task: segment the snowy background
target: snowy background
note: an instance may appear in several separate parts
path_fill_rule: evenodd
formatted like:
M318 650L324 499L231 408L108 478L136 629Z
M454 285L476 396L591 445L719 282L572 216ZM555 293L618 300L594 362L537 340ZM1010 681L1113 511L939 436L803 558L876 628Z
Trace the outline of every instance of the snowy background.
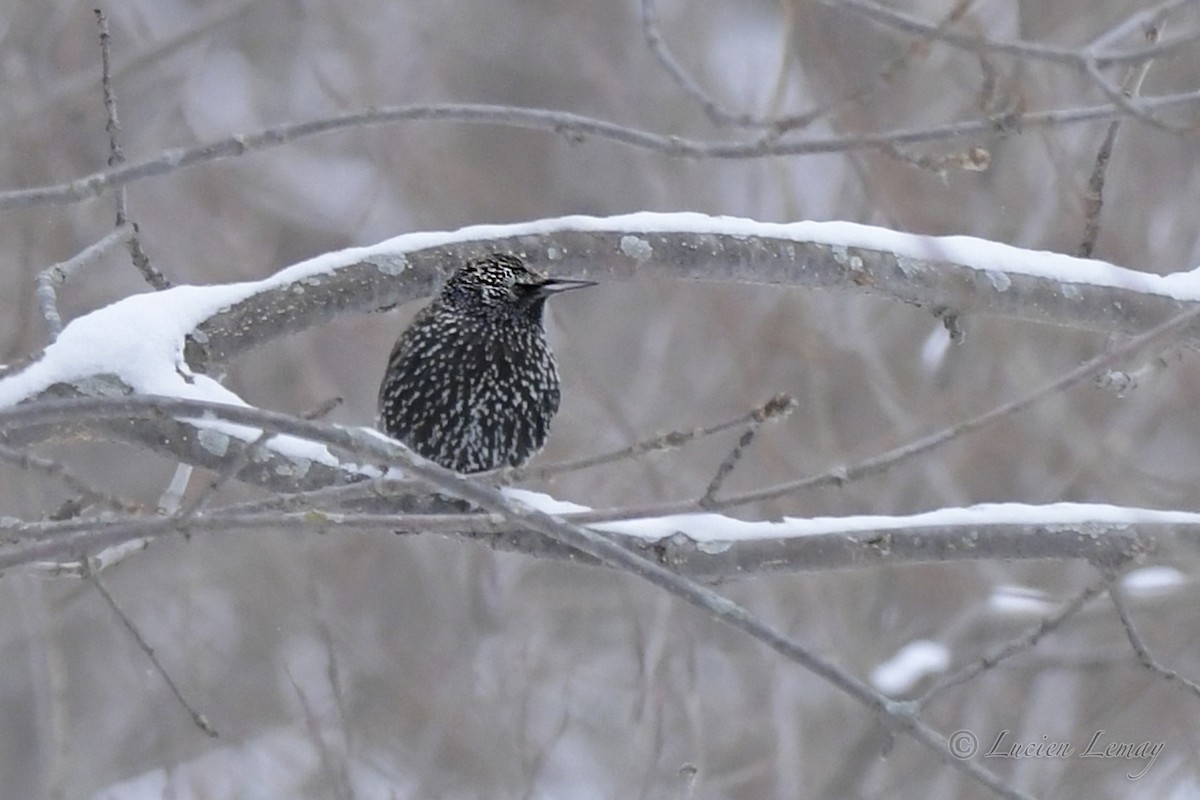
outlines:
M99 798L201 797L594 798L988 797L901 736L892 745L875 719L815 677L628 576L530 559L438 537L314 536L277 531L164 540L105 574L106 582L188 697L222 733L214 742L193 727L112 612L86 584L11 573L0 584L0 795L16 797ZM128 203L153 263L177 284L259 280L296 261L408 232L582 214L688 210L777 222L839 219L925 234L968 234L1033 249L1075 253L1083 235L1083 195L1105 124L1034 130L989 140L990 170L935 173L871 152L725 162L677 160L612 144L510 129L425 122L340 133L132 184ZM786 391L800 400L798 412L765 428L729 482L736 491L856 461L1030 390L1101 350L1105 336L986 317L965 318L966 342L952 347L931 313L883 299L662 280L604 285L555 300L550 321L566 392L543 463L616 448L660 432L723 421ZM108 8L124 149L131 160L271 125L376 106L445 101L541 106L702 139L725 139L658 66L642 40L637 3L130 1ZM738 511L752 518L906 514L984 502L1088 502L1194 511L1200 474L1199 368L1188 352L1126 398L1084 385L895 472ZM1136 783L1119 760L1000 760L985 765L1037 796L1162 797L1196 792L1199 701L1140 668L1103 596L1035 648L939 698L928 717L942 732L970 729L986 744L1006 729L1019 741L1068 740L1081 749L1098 729L1117 741L1164 742L1162 755ZM954 564L748 578L719 589L882 690L903 697L949 665L967 664L1026 630L1097 577L1084 564ZM908 52L910 40L836 8L698 1L663 4L663 30L682 62L729 107L759 113L802 110L843 96ZM0 190L57 183L102 169L107 156L95 23L89 7L70 2L19 0L0 12ZM994 73L998 108L1076 108L1106 100L1079 72L996 56L989 60L937 45L908 58L881 90L810 127L815 138L979 119L984 75ZM1114 148L1096 257L1159 275L1198 265L1196 140L1127 121ZM384 359L415 305L385 315L351 316L253 352L230 365L227 384L250 403L299 414L342 396L332 420L369 425ZM112 226L109 200L0 212L0 363L32 354L48 342L35 300L36 273L99 240ZM736 439L734 431L683 450L597 469L534 487L594 507L696 496ZM1127 584L1146 645L1170 667L1200 678L1194 553L1172 552ZM1134 1L1045 2L974 2L960 30L1077 47L1139 8ZM153 508L174 465L134 448L92 442L40 449ZM147 288L118 252L61 291L64 320ZM59 488L0 464L0 516L35 516L64 499ZM1150 68L1145 94L1195 90L1200 57L1188 50ZM934 22L952 6L922 1L905 7Z

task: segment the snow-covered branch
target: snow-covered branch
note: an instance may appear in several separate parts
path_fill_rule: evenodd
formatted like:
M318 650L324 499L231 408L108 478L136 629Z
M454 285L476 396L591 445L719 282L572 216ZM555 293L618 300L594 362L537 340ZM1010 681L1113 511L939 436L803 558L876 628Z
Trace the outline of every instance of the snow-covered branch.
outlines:
M572 522L578 520L626 549L682 574L708 578L728 578L768 572L829 569L966 560L1082 559L1104 568L1195 541L1200 534L1200 514L1088 504L1023 505L991 504L912 515L746 521L710 512L593 523L593 510L526 490L506 490L507 502ZM47 429L85 418L109 424L174 417L191 418L209 443L254 442L264 430L283 433L270 441L278 453L290 454L294 467L275 474L270 482L294 481L297 489L309 485L308 471L327 470L359 480L355 491L307 492L286 505L251 504L169 517L131 515L23 523L13 519L5 522L5 536L12 544L0 550L0 569L95 553L112 546L180 531L253 530L269 527L321 531L436 533L480 540L497 548L542 557L595 561L523 524L524 515L500 519L485 513L463 513L464 505L450 498L479 482L460 476L449 496L415 499L399 492L393 482L378 483L385 466L402 464L376 443L384 441L371 431L348 429L252 408L169 398L130 397L45 401L0 411L0 440L32 426Z
M246 414L270 431L283 417L254 409L202 372L274 337L318 324L343 311L372 311L430 292L438 276L474 254L497 249L520 253L539 266L600 280L622 280L639 275L874 292L946 313L1000 313L1043 322L1134 331L1171 316L1200 298L1200 281L1190 272L1161 277L1093 261L1018 249L976 239L919 237L847 223L772 224L691 214L643 214L604 219L577 217L397 237L373 247L346 250L303 262L256 283L173 289L130 297L72 321L37 361L0 381L0 439L11 448L63 434L64 426L137 444L188 464L203 466L276 491L304 492L369 480L381 473L330 451L327 440L279 436L258 446L259 429L233 423ZM646 520L605 521L601 512L586 517L596 529L629 538L628 546L684 573L716 577L775 570L826 569L866 564L990 558L1079 558L1102 564L1116 563L1159 548L1167 536L1190 535L1196 520L1125 517L1115 521L1088 506L1065 522L1038 510L1032 516L959 519L838 520L818 535L808 524L743 522L723 515L673 514L698 508L678 504L639 512ZM498 526L466 517L438 522L401 519L412 503L369 515L325 504L318 508L346 516L314 518L313 526L417 531L434 529L488 539L497 547L548 556L572 553L517 525ZM155 526L130 519L121 530L78 532L78 538L50 538L58 529L36 522L25 534L47 541L24 555L9 554L9 564L76 551L154 535ZM462 504L434 499L421 508L432 513L462 512ZM218 422L200 419L188 402L219 408ZM262 524L236 515L221 522L228 528ZM75 406L31 401L82 396ZM152 415L135 400L138 395L155 396ZM1197 335L1193 321L1184 335Z
M302 262L258 282L202 287L191 286L126 299L73 321L37 364L0 381L0 407L34 397L56 382L72 383L98 374L116 374L136 392L230 401L229 392L191 372L203 372L269 340L325 323L340 313L373 311L430 294L437 279L466 259L493 250L519 253L539 267L605 282L635 278L732 282L870 293L917 305L939 315L989 314L1106 332L1137 332L1169 318L1200 298L1200 275L1189 271L1162 276L1059 254L1025 250L969 237L924 237L842 222L776 224L688 213L642 213L608 218L568 217L514 225L474 226L453 232L406 234L370 247L346 249ZM1192 326L1181 338L1196 340L1200 326Z

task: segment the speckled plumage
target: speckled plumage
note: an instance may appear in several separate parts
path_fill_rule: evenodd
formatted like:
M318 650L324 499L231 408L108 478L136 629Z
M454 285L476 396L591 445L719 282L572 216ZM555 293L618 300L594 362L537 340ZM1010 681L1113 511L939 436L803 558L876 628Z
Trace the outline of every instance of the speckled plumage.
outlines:
M390 356L379 394L380 429L421 455L455 471L469 473L522 464L542 448L561 397L556 361L546 340L543 320L545 301L551 293L593 284L589 282L550 278L532 271L516 256L495 254L465 264L449 278L438 297L414 319L397 341Z

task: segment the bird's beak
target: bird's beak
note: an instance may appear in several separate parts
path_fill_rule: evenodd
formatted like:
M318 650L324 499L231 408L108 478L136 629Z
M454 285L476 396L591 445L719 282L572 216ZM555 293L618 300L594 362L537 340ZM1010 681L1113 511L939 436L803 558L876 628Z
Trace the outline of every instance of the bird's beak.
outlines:
M581 280L551 277L544 280L538 287L537 295L542 297L546 297L550 295L572 290L597 285L594 281Z

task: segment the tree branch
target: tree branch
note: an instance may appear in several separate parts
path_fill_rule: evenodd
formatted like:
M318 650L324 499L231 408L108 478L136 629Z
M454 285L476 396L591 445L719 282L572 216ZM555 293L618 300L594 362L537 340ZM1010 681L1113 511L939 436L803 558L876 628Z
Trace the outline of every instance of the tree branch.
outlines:
M602 282L645 277L827 289L883 296L936 311L953 310L958 316L979 313L1106 333L1137 333L1174 316L1190 305L1170 295L1158 276L1112 267L1113 285L1098 285L1082 277L1075 282L968 263L960 244L968 240L896 235L896 240L910 243L908 253L822 243L821 225L765 226L758 236L720 232L722 220L689 214L667 215L642 214L627 218L564 218L525 225L480 227L438 236L438 244L410 246L403 236L370 249L325 274L310 274L260 290L201 323L187 344L186 357L192 368L203 373L266 341L325 323L345 311L370 312L431 294L437 274L448 274L461 263L492 251L516 252L537 266ZM1180 335L1183 340L1200 340L1200 325L1193 325ZM1096 265L1082 260L1061 262L1065 265ZM661 229L641 232L652 220ZM847 226L839 229L871 230L863 226Z
M707 578L727 578L774 571L812 570L984 559L1083 559L1105 568L1196 540L1200 533L1200 515L1084 506L1014 507L1008 516L1000 506L957 510L958 517L878 517L753 523L708 513L603 525L604 534L624 547L678 573ZM481 540L494 547L542 557L581 559L575 547L547 539L535 527L499 521L487 514L463 514L463 504L437 492L420 499L420 513L413 513L413 501L386 485L364 487L378 502L339 507L337 490L312 494L321 505L294 512L256 503L198 512L189 518L134 515L24 523L6 519L2 534L13 544L0 548L0 569L55 559L73 559L122 543L181 531L287 529L379 531L454 535ZM258 409L176 399L142 396L46 401L0 411L0 437L29 425L45 427L86 416L115 428L132 420L152 420L170 416L197 417L206 412L216 421L309 438L358 455L376 456L377 450L361 446L360 439L382 440L371 432L325 425ZM356 487L349 492L355 499L364 496ZM308 476L293 474L293 481L304 482Z
M432 121L490 125L540 131L560 135L573 145L594 138L672 157L699 159L748 159L868 150L925 142L940 142L969 137L1000 137L1010 130L1114 120L1128 114L1119 104L1110 103L1088 107L1046 110L1012 115L1003 119L982 118L913 129L903 129L872 134L824 137L772 136L741 140L709 141L655 133L577 114L544 109L492 105L446 104L403 106L369 110L274 127L248 134L238 134L189 149L171 149L138 163L128 163L60 184L0 192L0 211L49 204L68 204L94 198L125 185L203 163L224 159L342 130L419 121ZM1200 99L1200 91L1143 98L1138 105L1145 110L1195 105ZM1100 63L1129 60L1122 58L1108 58Z

